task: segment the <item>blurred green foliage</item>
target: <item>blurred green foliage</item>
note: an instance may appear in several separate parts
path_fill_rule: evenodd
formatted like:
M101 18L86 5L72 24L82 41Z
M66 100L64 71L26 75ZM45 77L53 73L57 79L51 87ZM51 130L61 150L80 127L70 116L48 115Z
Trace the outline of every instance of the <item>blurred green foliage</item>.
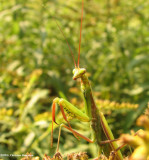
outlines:
M80 90L73 94L69 89L73 87L79 87L79 84L72 80L72 70L74 66L71 55L66 43L55 22L57 20L67 38L77 61L77 56L79 41L79 35L81 11L81 0L71 0L67 1L63 0L12 0L10 1L0 0L0 97L0 153L4 153L23 154L27 152L43 157L44 154L52 155L56 148L50 149L50 136L51 126L49 127L51 120L51 105L53 98L57 96L67 98L72 102L75 96L81 100ZM99 97L95 96L96 99L106 99L119 102L139 103L139 107L135 112L129 110L128 112L118 111L113 112L112 117L109 121L114 131L117 135L123 132L128 132L135 123L136 118L143 112L149 99L149 36L149 1L143 0L136 0L138 1L128 0L124 1L116 0L100 1L102 0L85 0L81 50L80 66L86 68L94 91L99 92ZM63 131L61 137L60 152L67 153L73 151L87 150L91 156L96 156L96 151L94 144L85 145L88 144L82 140L78 142L70 133ZM78 122L73 122L71 125L80 130L84 135L90 135L85 124ZM56 128L54 136L54 147L56 147L56 143L58 132ZM59 113L57 118L62 119ZM10 157L4 157L6 160Z

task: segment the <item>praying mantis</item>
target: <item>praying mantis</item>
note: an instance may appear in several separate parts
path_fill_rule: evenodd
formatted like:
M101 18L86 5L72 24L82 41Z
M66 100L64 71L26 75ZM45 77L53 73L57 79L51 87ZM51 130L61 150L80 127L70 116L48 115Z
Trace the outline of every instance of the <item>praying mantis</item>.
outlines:
M66 100L62 98L58 98L58 97L53 100L52 107L52 121L51 142L51 147L53 143L53 124L55 123L58 125L55 118L55 113L56 107L60 107L61 112L65 121L66 121L68 125L62 124L60 125L58 141L57 147L57 151L58 153L59 146L59 142L61 130L61 126L67 129L72 132L75 137L78 138L78 137L82 138L90 143L92 143L96 142L99 149L99 157L102 151L106 154L110 154L110 151L106 149L101 149L102 147L105 143L109 143L110 150L115 152L115 159L118 160L122 160L123 158L115 139L103 114L100 110L97 109L93 96L93 95L90 83L86 74L86 69L84 68L80 68L79 65L80 56L81 40L82 25L83 19L83 14L84 0L82 0L81 20L80 31L79 49L78 56L78 61L77 66L72 52L72 51L68 42L63 32L60 27L56 20L57 25L62 33L67 43L71 53L75 66L73 70L73 80L81 79L81 90L83 94L85 107L85 113ZM70 124L69 119L70 117L73 118L77 119L84 122L89 122L90 124L91 130L92 128L93 139L90 139L79 133L73 129L72 128ZM104 140L107 139L107 141Z

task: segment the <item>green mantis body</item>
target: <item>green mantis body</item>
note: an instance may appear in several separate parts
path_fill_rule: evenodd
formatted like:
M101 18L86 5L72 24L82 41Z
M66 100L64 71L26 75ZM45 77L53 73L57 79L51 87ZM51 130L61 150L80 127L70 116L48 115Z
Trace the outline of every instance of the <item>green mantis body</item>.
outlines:
M101 146L103 146L103 139L104 140L109 140L109 145L111 149L110 150L115 152L115 159L118 160L122 160L123 158L121 153L115 141L112 133L104 116L102 112L100 112L97 108L94 100L90 83L86 74L86 69L82 68L79 68L79 56L78 57L78 64L77 68L75 63L75 68L73 71L73 80L81 79L81 90L83 94L85 106L85 113L66 100L62 98L56 98L53 100L52 109L52 131L51 138L52 136L51 145L53 142L53 125L54 121L56 124L55 115L55 110L56 106L59 106L62 113L63 117L68 124L68 126L64 124L61 125L72 132L76 138L80 137L91 143L96 142L98 146L99 150L99 156L101 153ZM93 135L93 139L90 139L82 135L71 128L69 121L69 117L77 119L81 121L88 122L90 122L90 125L92 129ZM80 55L81 34L82 25L83 9L83 0L82 3L82 12L81 23L80 36L79 51L79 55ZM109 149L107 152L107 148L104 150L105 147L103 147L104 153L110 154L110 153ZM67 41L68 47L69 45Z
M55 98L53 102L52 111L52 121L56 123L55 118L55 108L57 103L59 107L60 106L64 119L68 122L69 126L63 125L66 128L72 132L76 137L78 136L86 140L91 143L96 142L99 148L99 153L100 155L101 151L100 149L102 144L102 133L103 135L104 133L108 140L114 140L113 134L112 133L104 116L103 113L98 110L96 106L95 102L93 98L92 91L88 78L86 75L86 70L83 68L75 68L73 71L73 79L75 80L79 78L81 79L81 90L83 94L84 98L85 106L85 114L76 107L66 100L62 98ZM85 137L72 129L68 121L64 112L68 113L66 114L81 121L88 122L90 122L93 133L93 140L88 139L90 138ZM117 142L110 142L111 150L116 151L118 147L116 143ZM123 159L120 151L117 151L116 154L116 158L117 160L121 160ZM105 153L107 152L106 150Z

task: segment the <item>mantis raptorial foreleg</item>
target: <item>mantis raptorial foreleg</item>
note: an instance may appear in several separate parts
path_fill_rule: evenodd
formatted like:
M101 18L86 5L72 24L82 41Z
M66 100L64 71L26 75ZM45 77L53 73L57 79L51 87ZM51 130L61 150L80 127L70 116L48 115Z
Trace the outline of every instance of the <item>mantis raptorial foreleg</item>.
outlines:
M71 103L66 100L62 98L56 98L53 100L52 109L52 124L51 141L51 145L52 147L53 139L53 123L54 121L57 125L57 123L55 119L55 111L56 105L57 103L60 108L61 112L65 121L67 122L68 126L64 125L66 124L61 124L60 127L60 131L62 126L63 127L64 127L73 133L73 134L78 140L78 137L80 137L91 143L95 142L93 141L95 140L92 140L82 135L76 131L72 129L72 128L69 122L65 113L66 111L67 115L71 116L71 118L76 118L80 120L80 121L89 122L90 120L88 116L77 108L78 107L73 106Z

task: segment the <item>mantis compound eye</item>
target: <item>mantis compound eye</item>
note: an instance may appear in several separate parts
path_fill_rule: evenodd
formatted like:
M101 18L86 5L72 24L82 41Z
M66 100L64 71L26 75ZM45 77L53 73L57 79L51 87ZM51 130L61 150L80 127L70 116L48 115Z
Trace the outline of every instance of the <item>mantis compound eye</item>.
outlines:
M76 70L77 69L73 69L72 73L75 74Z

